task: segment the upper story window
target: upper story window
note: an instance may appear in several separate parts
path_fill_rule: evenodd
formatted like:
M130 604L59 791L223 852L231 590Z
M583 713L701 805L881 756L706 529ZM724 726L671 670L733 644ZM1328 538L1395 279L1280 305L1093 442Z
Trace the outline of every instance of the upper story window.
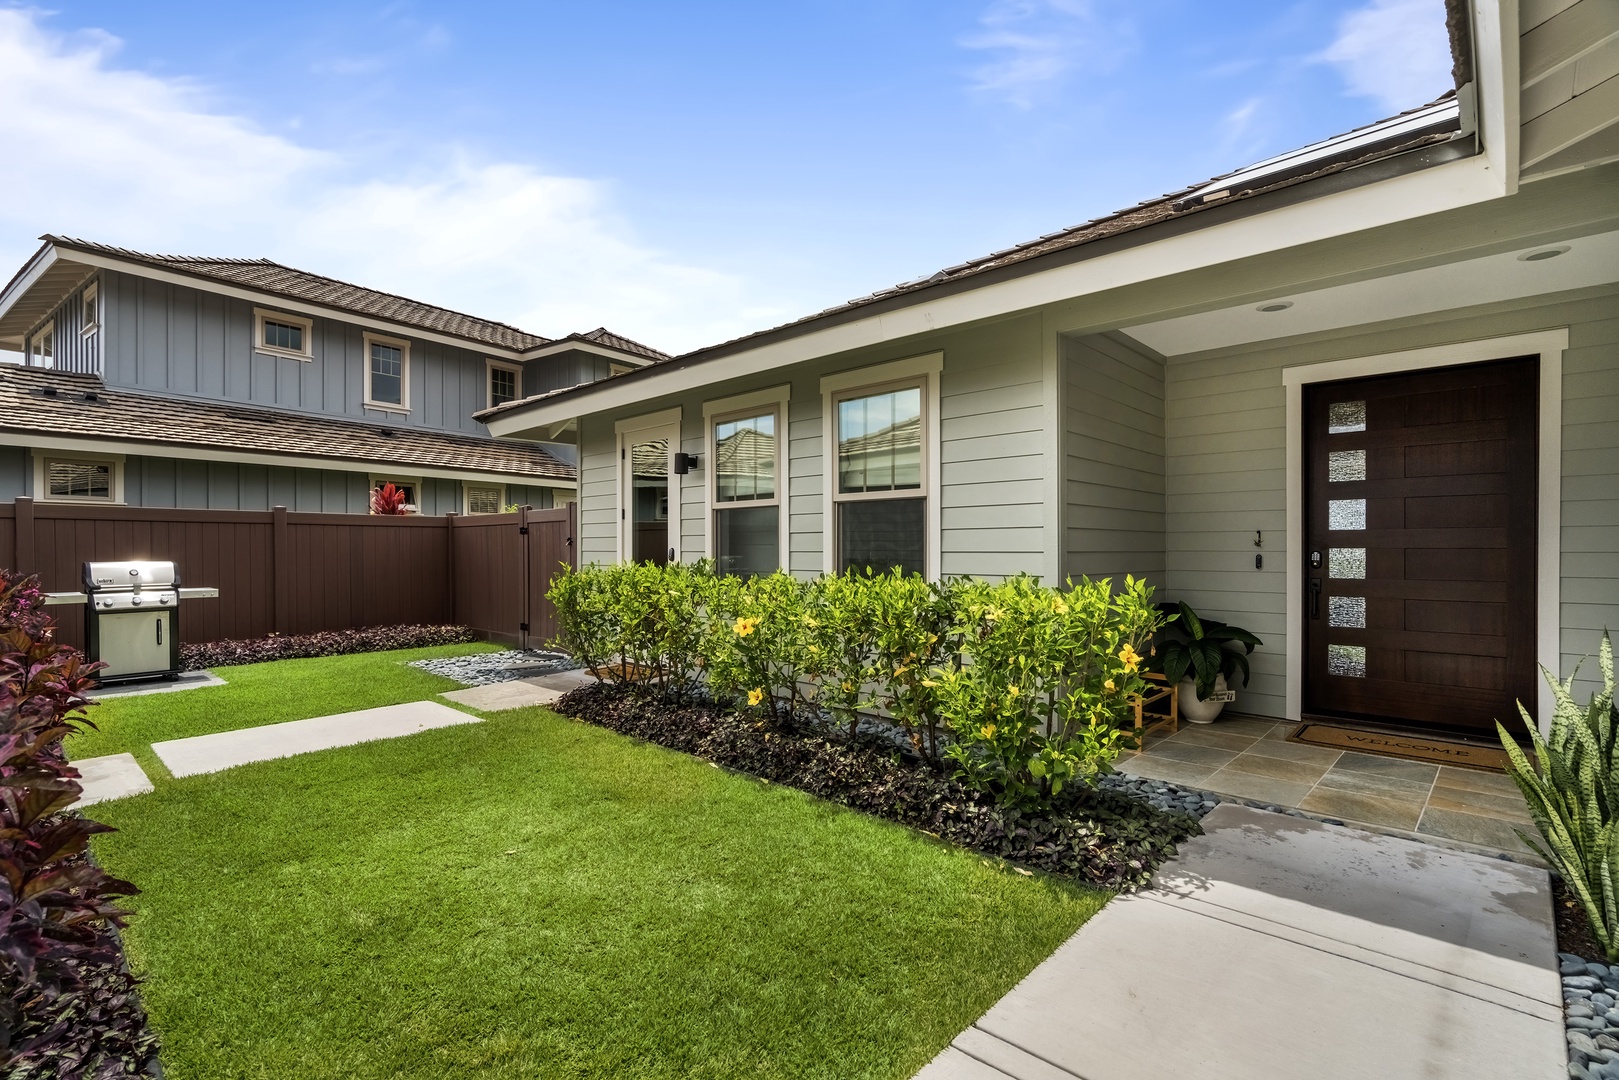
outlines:
M494 407L520 398L521 368L491 360L487 364L488 390L487 397L488 407Z
M81 314L80 331L83 336L93 335L99 328L101 320L101 309L98 284L93 283L85 288L81 295L80 308Z
M54 319L39 327L31 337L28 350L28 365L36 367L50 368L54 366Z
M255 308L255 349L260 352L302 360L312 360L313 328L312 320L282 312Z
M409 363L410 346L408 341L366 334L366 380L365 405L391 411L408 411Z

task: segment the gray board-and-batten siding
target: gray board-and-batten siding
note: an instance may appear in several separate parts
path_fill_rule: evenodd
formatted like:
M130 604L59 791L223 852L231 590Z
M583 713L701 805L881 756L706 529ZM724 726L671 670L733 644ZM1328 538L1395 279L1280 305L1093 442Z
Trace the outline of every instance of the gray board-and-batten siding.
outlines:
M412 476L408 466L392 471L382 467L360 472L145 456L127 456L123 468L125 505L145 507L228 510L266 510L280 504L298 512L368 513L371 475ZM20 496L42 497L32 489L32 467L26 447L0 446L0 502L9 502ZM463 512L461 481L429 477L422 480L417 505L424 516ZM553 506L553 489L520 485L506 485L506 502L543 509Z

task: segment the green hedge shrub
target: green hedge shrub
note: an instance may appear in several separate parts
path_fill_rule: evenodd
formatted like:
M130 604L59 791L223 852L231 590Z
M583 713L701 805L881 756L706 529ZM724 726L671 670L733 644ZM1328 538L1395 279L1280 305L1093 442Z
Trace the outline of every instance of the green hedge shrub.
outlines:
M1105 581L1082 580L1057 590L1025 575L994 583L963 579L941 584L903 573L850 573L804 581L782 572L746 579L717 574L709 563L594 567L559 575L549 594L559 613L561 645L612 681L634 683L677 701L704 683L716 698L765 717L794 717L811 705L855 739L867 717L882 714L905 730L918 755L1008 806L1029 809L1048 805L1069 783L1089 783L1109 768L1131 737L1126 721L1144 685L1141 665L1163 617L1151 605L1152 588L1130 577L1117 592Z

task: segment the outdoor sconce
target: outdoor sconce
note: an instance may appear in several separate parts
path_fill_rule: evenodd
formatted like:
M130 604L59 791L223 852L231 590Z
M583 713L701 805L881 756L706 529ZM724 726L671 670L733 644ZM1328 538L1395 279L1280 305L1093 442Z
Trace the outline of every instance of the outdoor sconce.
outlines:
M681 452L676 452L673 456L673 474L678 475L685 475L689 472L700 467L700 456Z

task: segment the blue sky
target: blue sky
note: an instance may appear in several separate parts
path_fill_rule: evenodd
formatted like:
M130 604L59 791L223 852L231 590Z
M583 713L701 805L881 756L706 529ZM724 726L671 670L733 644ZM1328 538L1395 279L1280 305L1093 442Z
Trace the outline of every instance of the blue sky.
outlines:
M47 230L164 252L266 257L556 335L603 324L662 348L681 351L761 328L1104 213L1427 101L1450 87L1442 0L1212 4L1190 0L876 0L795 4L690 3L386 4L63 3L49 9L0 4L0 134L12 163L0 184L0 259L8 276Z

